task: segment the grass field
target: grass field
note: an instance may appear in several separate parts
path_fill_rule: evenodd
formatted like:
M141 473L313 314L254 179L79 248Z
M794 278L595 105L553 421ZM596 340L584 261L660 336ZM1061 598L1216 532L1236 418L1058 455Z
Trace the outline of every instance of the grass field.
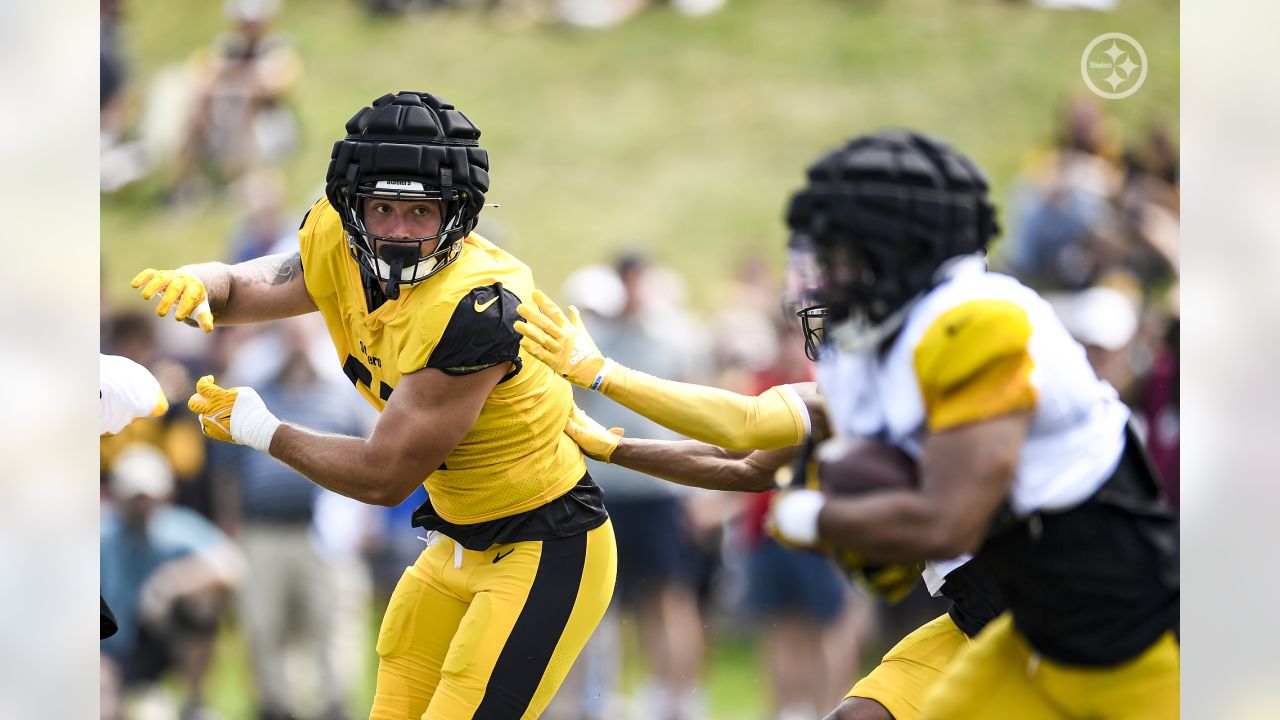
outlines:
M910 125L947 137L977 158L992 174L1000 198L1024 155L1051 137L1056 110L1065 96L1082 90L1079 55L1091 39L1102 32L1124 31L1144 43L1150 67L1145 86L1132 97L1106 105L1120 127L1132 135L1155 119L1176 123L1178 102L1178 3L1167 0L1125 0L1110 14L1041 11L1019 2L983 1L734 0L712 18L689 19L660 4L621 27L596 33L548 27L511 31L469 11L372 21L350 0L288 0L279 26L292 36L305 62L305 74L294 100L302 121L303 147L286 168L298 212L320 195L330 147L353 110L389 89L427 89L453 100L480 125L493 162L491 199L503 206L484 213L503 241L533 267L542 286L554 289L580 263L608 258L618 246L640 246L689 277L694 302L704 309L714 303L714 288L745 251L761 252L781 269L784 234L781 219L785 198L801 181L803 168L829 146L854 133L892 124ZM219 257L237 212L227 201L174 213L159 206L154 181L102 201L103 278L109 296L122 297L134 269ZM220 2L137 0L128 4L124 34L135 79L142 88L164 67L180 62L221 28Z
M706 704L711 719L751 720L763 717L767 687L757 659L755 643L744 637L725 637L711 645L706 656L706 666L709 671L703 690L707 693ZM221 635L215 663L207 686L208 704L223 720L250 720L256 711L252 691L252 682L244 636L236 629L228 626ZM376 657L373 652L373 640L376 635L378 618L370 616L367 672L363 684L354 688L348 706L354 717L367 717L372 698L376 671ZM624 634L626 654L623 667L623 692L630 696L642 680L644 669L634 633Z
M746 252L763 253L781 272L785 234L781 219L786 197L802 180L804 167L828 147L852 134L887 125L907 125L949 138L988 168L1001 200L1026 153L1050 140L1057 110L1066 96L1083 90L1079 55L1093 37L1112 30L1132 35L1144 45L1150 66L1145 86L1133 96L1106 106L1129 138L1155 120L1178 123L1178 4L1169 0L1123 0L1114 14L1047 12L1016 2L988 0L732 0L720 14L695 21L660 4L623 26L596 34L554 27L509 30L472 11L370 21L352 0L287 0L279 26L291 35L305 62L305 75L293 100L302 123L303 147L285 168L299 215L320 193L331 145L354 110L388 90L421 88L453 100L480 126L492 159L492 199L503 207L484 211L502 243L533 267L541 285L554 291L569 272L585 262L607 260L617 248L640 246L687 277L695 306L713 308L716 288ZM159 184L154 179L102 200L101 238L104 293L128 306L136 304L127 282L136 270L221 257L237 211L228 199L175 211L161 204ZM221 25L221 3L202 0L130 0L123 34L138 89L212 39ZM716 718L759 718L763 689L752 646L732 640L713 647L707 688ZM249 678L241 637L229 632L209 689L214 706L228 718L251 717ZM361 710L372 692L360 687Z

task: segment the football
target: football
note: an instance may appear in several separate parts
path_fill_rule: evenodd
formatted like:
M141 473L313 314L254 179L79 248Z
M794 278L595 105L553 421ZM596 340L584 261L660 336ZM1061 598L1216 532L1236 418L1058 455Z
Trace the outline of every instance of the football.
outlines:
M850 495L889 490L908 489L918 487L919 481L918 466L912 458L891 443L871 438L832 438L819 445L816 452L819 487L830 495Z

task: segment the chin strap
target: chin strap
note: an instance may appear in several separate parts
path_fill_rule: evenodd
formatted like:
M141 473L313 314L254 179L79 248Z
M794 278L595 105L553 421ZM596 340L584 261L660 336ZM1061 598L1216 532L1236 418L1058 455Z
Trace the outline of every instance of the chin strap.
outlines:
M385 284L384 294L390 300L395 300L399 297L400 291L400 283L399 279L403 270L404 262L402 258L393 258L388 263L389 267L388 278Z
M386 266L384 293L389 300L396 300L400 294L400 286L404 280L403 273L405 266L422 262L422 258L418 258L418 250L388 244L381 247L378 254L378 261Z

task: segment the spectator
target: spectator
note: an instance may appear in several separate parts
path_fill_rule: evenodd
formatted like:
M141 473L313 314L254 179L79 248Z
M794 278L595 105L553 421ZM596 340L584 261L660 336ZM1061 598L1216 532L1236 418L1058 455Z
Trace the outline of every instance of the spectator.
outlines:
M1122 176L1115 162L1114 137L1098 103L1090 97L1081 94L1065 104L1057 146L1032 156L1017 182L1013 207L1015 232L1001 248L1001 258L1015 275L1041 290L1072 290L1086 288L1110 263L1119 243L1116 212L1112 200L1120 187Z
M103 192L113 192L144 176L149 168L142 144L125 138L132 90L121 33L121 0L100 0L100 186Z
M211 512L206 458L206 441L184 406L194 381L187 369L161 349L156 337L157 321L148 315L129 313L110 318L105 322L102 332L106 352L126 357L150 369L159 382L169 402L169 410L154 422L133 424L116 435L102 438L100 442L100 467L104 477L121 449L137 443L146 443L160 450L168 462L176 482L173 500L176 504L191 508L210 518Z
M554 5L555 15L563 22L579 28L600 29L616 26L632 18L650 4L650 0L555 0ZM709 15L718 11L726 4L728 0L671 0L671 5L681 14L693 17Z
M814 553L785 548L763 533L764 518L774 492L746 495L742 518L747 546L747 605L763 637L772 703L769 717L778 720L811 720L820 716L822 710L838 705L858 673L860 650L871 623L874 607L869 599L854 593L829 560ZM812 365L804 355L804 341L797 322L787 324L777 340L779 355L774 363L755 374L756 394L774 386L813 381Z
M281 720L295 715L305 703L286 671L285 659L291 646L301 645L319 680L313 700L321 706L310 710L329 720L347 717L344 702L351 678L339 669L347 666L334 650L344 623L342 604L362 534L362 509L351 515L345 498L339 499L271 457L242 446L217 445L213 462L217 488L222 491L220 523L233 531L247 558L247 577L238 594L240 616L247 635L259 700L258 717L264 720ZM288 319L242 346L227 375L256 387L261 397L285 420L303 421L319 431L358 435L364 434L370 425L368 411L342 375L331 375L327 344L317 315ZM358 587L368 587L367 570L359 562L354 569ZM327 507L333 523L321 525L317 510Z
M1137 275L1149 296L1154 288L1164 285L1177 273L1178 260L1180 200L1178 186L1179 167L1177 152L1166 128L1157 124L1149 130L1140 146L1125 155L1125 179L1117 201L1124 230L1130 238L1123 260L1127 269Z
M605 491L618 542L617 598L622 612L633 612L649 667L641 695L643 717L665 720L702 717L699 691L703 646L702 622L695 593L696 549L679 486L614 465L588 461L590 473ZM586 267L566 280L566 297L588 314L596 341L604 353L633 368L671 379L689 379L691 359L688 351L657 318L666 317L671 308L657 307L646 283L652 269L642 257L630 255L620 258L614 269ZM578 405L602 423L626 427L629 433L646 438L674 438L671 432L596 393L574 392ZM617 631L608 628L594 635L585 656L598 658L594 663L580 663L580 673L615 666L617 649L601 649ZM597 677L588 686L587 696L606 695L616 686L617 678ZM618 621L618 613L611 612L602 624Z
M1108 381L1123 397L1128 398L1141 369L1135 367L1131 359L1139 327L1139 299L1114 287L1100 284L1073 294L1063 295L1046 295L1063 324L1076 340L1084 346L1090 364L1099 378Z
M186 695L183 718L196 718L202 712L204 680L213 658L215 636L231 591L238 583L244 568L240 553L219 530L195 512L168 504L173 488L173 472L162 454L148 445L134 445L120 452L110 473L110 490L116 504L105 508L101 523L100 567L102 594L115 613L120 631L102 642L103 718L120 718L124 691L153 688L171 669L179 672Z
M1147 448L1163 481L1166 494L1174 507L1179 506L1180 494L1180 328L1175 305L1172 311L1173 317L1155 357L1153 367L1145 384L1140 412L1145 426L1145 437Z
M238 263L268 254L298 249L296 234L298 218L288 211L284 178L279 170L268 168L258 168L248 173L237 182L236 189L243 202L244 215L237 223L230 240L231 262Z
M279 0L227 0L223 11L232 27L211 46L193 56L194 96L187 119L187 139L180 152L171 186L180 197L198 191L200 172L210 172L217 188L235 179L257 164L277 164L291 153L297 141L296 121L285 100L301 74L301 61L286 39L271 31L271 24L279 9Z

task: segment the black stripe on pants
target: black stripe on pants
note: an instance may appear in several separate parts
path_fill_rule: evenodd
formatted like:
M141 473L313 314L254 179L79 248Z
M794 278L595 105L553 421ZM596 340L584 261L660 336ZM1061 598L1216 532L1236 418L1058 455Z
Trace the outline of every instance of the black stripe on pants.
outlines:
M482 700L473 716L474 720L510 720L520 717L528 707L544 674L574 607L584 569L588 534L581 533L570 537L544 541L538 567L527 599L494 667Z

